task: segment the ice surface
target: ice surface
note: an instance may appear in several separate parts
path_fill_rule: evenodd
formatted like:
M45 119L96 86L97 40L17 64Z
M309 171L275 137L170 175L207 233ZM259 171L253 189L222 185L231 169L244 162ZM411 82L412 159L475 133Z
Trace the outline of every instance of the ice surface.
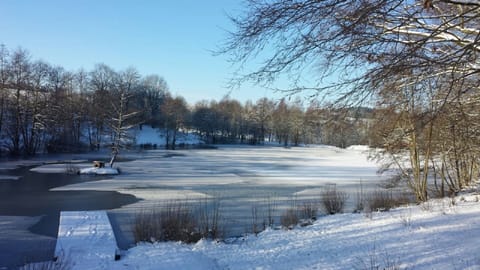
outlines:
M0 180L17 180L21 177L20 176L4 175L0 175Z
M30 169L32 171L40 173L72 173L68 170L76 170L80 174L103 175L114 175L118 174L118 170L114 167L114 168L107 167L103 168L98 168L94 167L90 164L83 163L79 163L74 165L69 163L62 163L60 164L48 164L40 166Z
M196 186L210 184L226 184L252 182L260 184L301 186L316 185L329 183L346 184L356 184L361 180L365 182L380 182L383 178L377 174L378 164L367 159L367 155L361 151L340 149L333 147L306 147L285 149L281 147L242 147L224 146L216 150L195 150L172 152L161 150L144 152L141 157L132 156L135 161L118 163L122 170L128 173L115 176L118 183L124 183L125 187L132 188L134 183L138 187L151 187L156 185L169 186ZM83 187L87 189L97 186L98 182L90 182L62 188L64 190ZM161 157L170 153L177 153L178 155L167 158ZM45 166L35 169L40 172L49 168ZM119 188L113 185L112 190Z

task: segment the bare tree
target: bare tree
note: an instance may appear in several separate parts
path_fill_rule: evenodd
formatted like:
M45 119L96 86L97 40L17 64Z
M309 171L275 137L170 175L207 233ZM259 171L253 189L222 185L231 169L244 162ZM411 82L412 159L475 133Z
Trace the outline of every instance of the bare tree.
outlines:
M434 129L441 130L449 127L437 126L442 122L438 120L447 108L458 108L458 116L467 109L471 112L479 111L472 100L478 99L478 85L470 82L478 81L480 66L478 55L480 44L479 16L480 2L467 0L410 1L406 0L375 0L369 1L315 0L293 1L285 0L269 1L247 0L247 11L238 18L232 18L236 28L231 34L222 51L231 55L231 60L237 63L245 63L252 59L263 59L262 64L254 71L233 79L236 84L249 80L268 84L285 74L289 74L293 83L287 92L294 93L303 91L305 95L328 97L334 100L333 104L347 104L353 102L373 101L387 112L392 112L396 124L383 135L386 150L394 157L402 150L407 150L411 170L408 174L409 183L415 191L418 200L423 201L428 198L426 181L432 156L456 156L455 160L460 164L458 149L440 149L433 139ZM320 70L317 82L307 85L301 83L304 70ZM332 83L322 85L332 74L338 79ZM459 172L461 167L453 162L454 171Z
M305 141L304 140L305 130L304 113L302 101L298 98L293 102L293 103L290 108L289 116L289 120L288 120L291 126L291 133L292 141L295 146L299 146L300 143Z
M160 121L160 109L163 102L168 92L168 85L164 79L157 75L148 75L141 80L138 91L136 97L139 108L142 108L144 116L145 123L149 124L153 126L158 126Z
M0 137L4 133L2 133L4 125L4 120L7 107L7 102L9 94L8 93L8 85L9 71L8 67L9 61L8 56L9 58L9 52L4 44L0 44Z
M22 132L22 124L29 124L25 117L28 115L23 112L26 108L25 104L26 98L26 89L27 91L30 77L30 56L25 50L17 49L11 55L9 68L11 74L9 83L12 93L9 105L9 123L7 132L10 142L10 154L17 155L21 154L21 150L22 144L21 140Z
M306 109L305 114L304 121L306 129L305 139L305 143L322 143L321 135L322 133L322 122L323 124L322 117L321 108L319 103L314 101L310 103L309 107Z
M255 121L258 123L260 143L263 143L267 137L271 142L272 130L272 117L273 111L275 106L273 101L269 100L266 98L260 98L256 103L254 108L255 114Z
M116 86L118 78L118 74L108 66L104 64L97 64L94 69L94 70L89 73L90 78L89 82L92 96L92 101L89 112L89 116L91 125L88 127L91 145L98 148L102 142L102 136L106 133L107 123L110 117L110 114L112 110L111 105L111 95L113 90Z
M43 61L32 61L28 52L21 48L10 52L4 45L0 45L0 135L3 149L7 149L12 155L33 155L42 150L50 152L68 152L81 150L87 138L92 149L99 149L106 135L111 135L113 148L112 165L120 148L126 143L127 130L134 123L141 123L134 112L155 107L149 114L147 121L160 117L159 105L168 91L166 83L160 76L152 75L142 79L136 68L129 68L123 71L117 72L105 64L99 64L90 72L85 71L71 72L60 66L53 66Z
M206 142L215 144L218 140L217 139L217 134L220 118L219 114L215 108L216 106L216 102L210 102L210 104L206 101L198 102L194 107L192 118L193 125L197 130L200 135L204 138Z
M161 109L164 115L164 124L166 136L166 149L175 149L176 145L176 142L179 130L184 127L189 111L187 105L186 101L181 97L174 97L167 96L163 105Z
M139 124L135 121L132 125L132 119L139 113L138 111L127 113L127 105L128 101L131 96L126 91L121 91L118 104L112 104L114 117L111 120L111 128L113 132L111 158L109 163L112 168L120 151L125 145L127 140L131 139L128 132L131 128Z
M424 1L391 0L351 1L332 0L320 1L313 0L295 1L282 0L270 1L246 0L247 11L241 16L232 20L236 26L236 30L232 32L221 52L228 53L232 56L231 60L237 63L244 63L254 58L265 59L255 71L236 78L238 82L251 80L269 83L286 72L299 76L307 68L316 68L319 64L323 71L319 75L319 82L309 86L295 85L289 90L293 92L312 90L316 95L327 94L334 90L338 100L358 98L363 99L373 94L383 80L405 69L416 70L416 74L405 75L403 85L428 79L434 76L447 76L455 74L464 74L458 80L466 76L475 75L477 68L475 54L477 47L477 18L479 3L475 1L433 1L426 6ZM340 80L328 85L322 85L320 80L327 77L335 72ZM275 49L267 51L266 47Z

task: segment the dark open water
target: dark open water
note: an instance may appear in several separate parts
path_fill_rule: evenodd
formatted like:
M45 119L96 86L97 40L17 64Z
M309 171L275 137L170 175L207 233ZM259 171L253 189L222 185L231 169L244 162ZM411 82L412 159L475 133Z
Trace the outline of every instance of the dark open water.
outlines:
M17 180L0 180L0 269L14 269L28 262L44 261L52 259L55 247L55 237L57 236L60 211L70 211L114 209L138 201L134 196L122 194L117 192L101 191L48 191L52 188L75 183L105 179L105 177L78 175L36 173L24 167L16 170L0 171L0 174L22 176ZM13 220L5 216L19 216L41 217L40 221L27 229L35 235L30 235L28 239L19 237L19 235L27 235L24 228L10 224L9 226L2 226Z

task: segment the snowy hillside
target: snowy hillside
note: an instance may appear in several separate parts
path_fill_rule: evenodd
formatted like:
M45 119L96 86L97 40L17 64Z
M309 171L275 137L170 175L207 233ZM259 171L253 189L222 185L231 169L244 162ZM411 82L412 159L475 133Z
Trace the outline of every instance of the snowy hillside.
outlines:
M143 145L148 144L160 146L164 146L166 143L166 139L165 132L161 130L147 125L143 125L141 130L134 130L135 136L135 141L137 145ZM196 134L188 133L178 132L176 144L195 145L204 143Z
M128 250L119 261L109 261L90 265L97 265L97 269L244 269L402 269L480 269L480 210L479 193L461 196L455 199L434 200L424 205L403 207L389 212L375 213L371 215L359 214L345 214L322 217L311 226L289 230L268 230L256 236L252 235L237 239L233 239L227 243L203 240L193 245L174 243L141 244ZM69 257L69 265L74 269L84 269L85 263Z

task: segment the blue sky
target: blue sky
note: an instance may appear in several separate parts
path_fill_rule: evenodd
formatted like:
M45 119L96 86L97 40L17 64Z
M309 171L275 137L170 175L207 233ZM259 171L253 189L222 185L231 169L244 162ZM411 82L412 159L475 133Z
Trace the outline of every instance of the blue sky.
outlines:
M184 96L192 104L203 99L220 99L228 93L227 83L235 69L226 60L227 56L213 56L211 51L216 49L226 38L226 30L231 30L232 26L227 16L238 14L242 9L241 0L210 0L206 1L186 0L167 1L161 0L0 0L0 41L10 49L21 47L27 49L35 59L42 59L54 65L58 65L74 71L80 68L91 70L96 63L104 63L119 71L130 66L136 67L142 75L157 74L165 78L169 85L172 93ZM264 96L277 97L281 96L259 87L244 84L238 89L234 89L230 96L243 102L248 99L256 100Z

